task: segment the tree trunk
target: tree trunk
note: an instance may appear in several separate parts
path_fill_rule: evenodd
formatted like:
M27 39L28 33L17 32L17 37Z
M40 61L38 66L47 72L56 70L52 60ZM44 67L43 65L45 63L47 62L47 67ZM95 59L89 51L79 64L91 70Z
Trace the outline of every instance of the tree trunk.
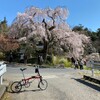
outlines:
M44 44L43 51L43 56L44 62L46 62L48 49L48 43L44 38L43 40Z

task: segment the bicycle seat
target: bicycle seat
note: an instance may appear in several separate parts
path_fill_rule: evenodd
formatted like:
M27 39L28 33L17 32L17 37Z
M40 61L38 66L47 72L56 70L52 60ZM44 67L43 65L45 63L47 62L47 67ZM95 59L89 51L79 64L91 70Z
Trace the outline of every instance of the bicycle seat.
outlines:
M27 69L28 68L20 68L21 71L23 71Z

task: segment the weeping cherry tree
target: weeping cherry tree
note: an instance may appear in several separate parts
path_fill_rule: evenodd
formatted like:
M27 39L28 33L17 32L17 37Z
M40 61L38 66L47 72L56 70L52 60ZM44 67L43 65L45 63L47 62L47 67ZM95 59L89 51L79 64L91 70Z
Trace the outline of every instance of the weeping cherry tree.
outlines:
M18 39L19 42L23 41L27 43L28 42L32 43L32 44L36 45L37 42L40 41L43 43L43 58L46 59L46 55L48 54L49 49L54 50L58 50L67 51L67 54L71 55L69 56L73 56L77 58L78 58L84 54L84 49L85 45L89 43L89 38L86 36L82 34L79 34L71 30L69 26L66 21L69 13L67 9L62 7L57 7L54 9L49 8L43 9L42 9L35 7L32 6L32 7L27 8L24 13L18 13L17 17L15 19L12 24L10 29L9 34L10 37Z

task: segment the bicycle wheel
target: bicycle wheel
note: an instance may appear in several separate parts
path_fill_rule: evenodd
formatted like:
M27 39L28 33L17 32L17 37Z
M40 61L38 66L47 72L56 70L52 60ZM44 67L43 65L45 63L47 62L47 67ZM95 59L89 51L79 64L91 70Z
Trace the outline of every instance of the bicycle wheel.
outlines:
M44 79L42 79L39 83L38 85L41 90L45 90L47 88L48 84L46 80Z
M18 81L16 81L12 83L11 88L12 92L17 93L21 91L22 87L21 83Z

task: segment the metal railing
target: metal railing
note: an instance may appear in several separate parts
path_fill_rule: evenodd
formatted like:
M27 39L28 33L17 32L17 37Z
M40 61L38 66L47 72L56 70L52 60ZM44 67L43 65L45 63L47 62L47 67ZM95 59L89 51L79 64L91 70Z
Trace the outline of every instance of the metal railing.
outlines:
M86 66L92 68L92 76L94 76L94 69L100 70L100 61L95 61L91 60L87 62Z
M2 84L3 76L3 75L6 71L6 63L5 65L4 61L0 61L0 84Z

